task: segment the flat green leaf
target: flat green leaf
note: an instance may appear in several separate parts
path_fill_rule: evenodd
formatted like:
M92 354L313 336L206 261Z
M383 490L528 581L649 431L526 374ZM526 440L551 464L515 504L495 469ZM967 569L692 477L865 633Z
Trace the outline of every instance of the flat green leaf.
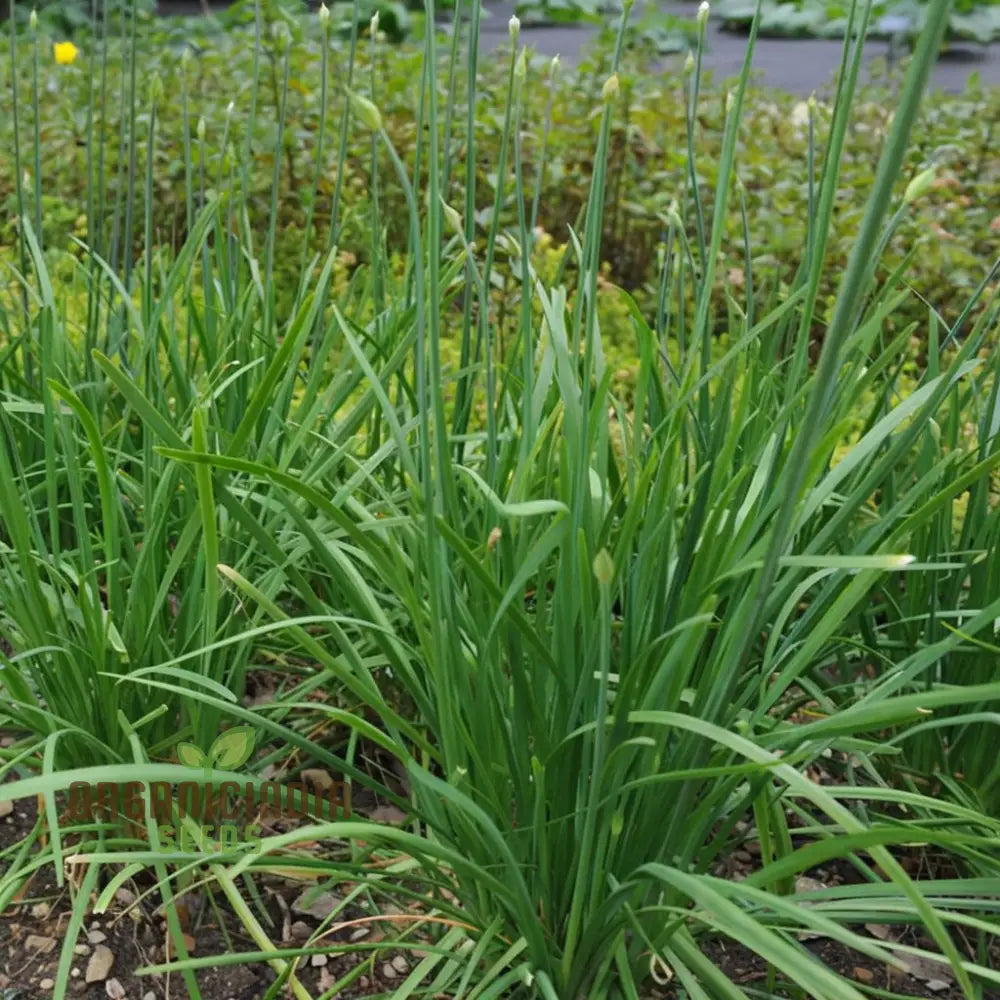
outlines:
M248 760L254 748L256 734L251 726L237 726L223 733L214 741L210 750L210 755L216 765L224 769L231 770L240 766Z
M182 742L177 745L177 752L178 760L187 767L198 768L202 767L205 761L205 754L195 744L188 742Z

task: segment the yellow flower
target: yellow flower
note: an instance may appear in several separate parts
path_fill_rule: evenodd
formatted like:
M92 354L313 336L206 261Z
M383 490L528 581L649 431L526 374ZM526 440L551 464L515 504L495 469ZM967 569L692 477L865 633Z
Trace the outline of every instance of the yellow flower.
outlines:
M79 49L70 41L54 43L53 47L54 57L56 62L61 65L68 65L73 63L79 54Z

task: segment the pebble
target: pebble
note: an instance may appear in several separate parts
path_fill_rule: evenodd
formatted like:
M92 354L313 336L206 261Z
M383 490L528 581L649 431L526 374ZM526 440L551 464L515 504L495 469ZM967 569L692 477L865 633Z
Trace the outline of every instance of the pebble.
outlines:
M866 983L871 983L874 981L875 977L874 973L869 969L862 967L855 967L852 971L852 976L856 981Z
M98 945L91 956L86 969L85 979L87 983L99 982L106 979L114 963L114 955L106 945Z
M322 967L326 965L328 961L326 954L315 954L311 956L310 963L312 967Z
M40 902L32 906L31 911L31 916L37 919L44 919L49 915L50 907L48 903L44 902Z
M350 934L350 941L355 942L363 939L370 935L370 929L366 927L359 927Z
M39 982L39 987L44 990L49 990L53 989L54 985L54 981L49 978L44 978Z
M392 964L396 971L402 974L409 972L409 964L403 955L398 955L392 958Z
M94 929L89 932L87 936L88 942L93 945L100 944L107 940L107 936L100 930Z
M381 968L381 973L384 978L389 980L397 978L396 970L390 962L385 962Z
M89 954L91 950L90 945L84 943L80 943L74 946L74 953L81 956Z
M303 921L296 921L291 924L289 931L290 937L294 940L298 940L302 941L307 940L311 935L312 931L310 925Z
M47 954L55 948L56 943L55 939L47 936L31 934L25 940L25 946L29 951L41 954Z

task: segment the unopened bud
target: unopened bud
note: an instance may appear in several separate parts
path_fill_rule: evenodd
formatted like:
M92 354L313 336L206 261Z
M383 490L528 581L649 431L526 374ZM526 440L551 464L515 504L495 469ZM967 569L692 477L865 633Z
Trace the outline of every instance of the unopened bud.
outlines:
M324 30L328 27L330 18L330 12L325 3L321 3L318 12L318 18L320 23Z
M695 66L695 58L693 53L689 50L686 57L684 65L684 71L686 75L690 75L694 72Z
M699 27L704 27L708 19L710 10L710 6L707 0L702 0L697 11L697 20Z
M725 103L725 112L728 116L735 104L735 96L732 90L727 91Z
M381 115L376 105L366 98L349 90L350 100L355 113L363 124L372 131L380 131L382 127Z
M207 129L206 123L204 117L199 117L196 128L196 133L198 140L202 143L205 141Z
M928 168L920 173L910 181L904 193L903 202L908 205L924 195L932 188L936 174L935 168Z
M458 211L446 203L442 197L442 210L449 225L456 234L460 236L464 236L464 229L462 217Z
M227 105L226 110L226 115L227 119L231 117L234 112L235 106L234 101L231 100Z
M557 53L551 60L549 68L549 75L550 79L554 78L560 64L560 57Z
M154 73L150 80L148 93L148 97L151 104L157 104L162 97L163 93L163 86L162 81L158 73Z
M593 574L600 584L606 584L610 583L614 576L614 565L613 560L606 548L602 548L597 554L593 563Z
M29 16L29 26L32 32L36 31L38 27L38 18L37 11L33 8Z
M617 95L620 88L618 73L613 73L605 82L602 88L602 98L605 103L609 103L613 101Z
M814 92L808 97L807 105L810 116L815 116L817 109L818 103Z
M516 80L523 81L526 76L526 48L522 46L514 70L514 76Z
M508 23L509 34L512 41L517 39L520 29L520 23L519 19L516 15L512 15Z
M371 38L376 41L379 31L380 16L378 10L376 10L370 20L370 24L369 29Z

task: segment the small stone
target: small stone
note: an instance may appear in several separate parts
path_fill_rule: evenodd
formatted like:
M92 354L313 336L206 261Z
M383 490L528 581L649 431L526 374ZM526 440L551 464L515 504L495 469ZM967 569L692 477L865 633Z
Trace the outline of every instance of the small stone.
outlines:
M107 940L107 936L100 930L91 930L87 936L88 942L93 945L100 944Z
M105 984L105 990L110 1000L124 1000L126 995L123 987L119 981L114 978L109 978Z
M89 945L84 943L80 943L74 946L74 953L81 956L90 954L91 949Z
M4 818L12 814L14 807L13 801L7 800L5 801L0 801L0 818Z
M150 990L143 994L142 1000L156 1000L156 996L154 990Z
M31 916L37 919L44 919L49 915L50 907L47 902L40 902L32 906L31 911Z
M310 916L322 921L343 904L343 900L334 893L327 891L316 893L314 889L306 889L291 905L292 912Z
M401 974L406 974L409 970L409 965L406 959L401 955L393 956L392 963L391 963L397 972Z
M108 947L102 944L96 947L87 965L85 976L86 983L99 982L106 979L114 963L114 955Z
M310 925L303 921L299 920L292 923L289 929L289 934L291 939L301 941L308 940L312 933Z
M56 943L55 939L47 936L31 934L26 937L25 946L29 951L39 954L49 954L55 947Z
M132 891L124 887L121 887L116 890L115 896L117 900L125 906L132 906L136 901L136 896Z
M734 858L739 861L745 863L749 863L752 861L752 857L748 851L742 850L737 850L734 854Z
M948 989L950 984L945 981L937 979L932 979L925 983L927 989L933 992L940 992Z
M852 976L857 982L870 983L874 982L875 976L873 972L866 968L857 966L852 969Z
M81 979L74 979L70 986L71 992L78 994L83 994L88 988L86 983Z
M310 962L311 966L319 968L328 964L328 957L324 954L315 954L311 956Z
M80 976L80 970L76 967L72 967L70 971L70 976L75 978Z
M44 990L49 990L53 989L54 985L54 981L49 978L43 978L39 983L39 987Z
M359 927L350 934L350 941L355 942L366 938L370 933L370 929L367 927Z
M390 962L385 962L381 967L381 973L383 978L391 980L397 978L396 970Z

